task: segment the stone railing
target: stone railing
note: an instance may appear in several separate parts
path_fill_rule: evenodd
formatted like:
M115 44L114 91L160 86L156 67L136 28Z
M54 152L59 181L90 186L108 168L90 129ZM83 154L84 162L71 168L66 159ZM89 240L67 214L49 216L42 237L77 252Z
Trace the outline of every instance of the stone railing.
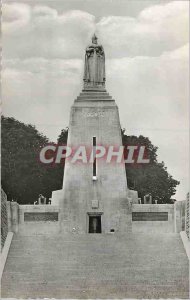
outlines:
M2 188L1 190L1 249L3 248L8 232L8 222L7 205L7 197L4 191L3 190Z
M185 229L188 239L190 239L190 207L189 192L187 195L186 205L186 209L185 224Z

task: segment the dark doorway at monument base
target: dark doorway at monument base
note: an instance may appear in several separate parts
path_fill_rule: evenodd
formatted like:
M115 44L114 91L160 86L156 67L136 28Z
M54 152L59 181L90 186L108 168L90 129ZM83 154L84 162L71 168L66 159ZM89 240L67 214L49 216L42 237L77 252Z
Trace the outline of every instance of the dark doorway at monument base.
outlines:
M89 216L89 233L100 233L102 232L101 225L101 216Z

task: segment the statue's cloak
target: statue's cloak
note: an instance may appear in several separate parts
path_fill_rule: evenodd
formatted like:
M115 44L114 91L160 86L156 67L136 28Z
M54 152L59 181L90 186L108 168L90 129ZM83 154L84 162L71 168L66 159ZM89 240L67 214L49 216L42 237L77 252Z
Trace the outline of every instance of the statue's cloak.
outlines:
M86 50L85 57L84 77L84 81L89 85L95 86L98 85L103 85L105 82L105 56L103 48L101 45L95 45L91 44L93 45L88 46Z

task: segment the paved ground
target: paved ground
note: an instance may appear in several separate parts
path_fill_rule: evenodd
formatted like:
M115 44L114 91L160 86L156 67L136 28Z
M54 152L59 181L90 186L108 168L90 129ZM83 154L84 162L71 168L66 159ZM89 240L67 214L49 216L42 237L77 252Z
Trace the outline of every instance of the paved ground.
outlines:
M87 235L57 236L53 237L35 236L26 237L15 235L14 236L2 280L2 298L12 297L17 298L34 298L38 297L59 298L183 298L188 299L188 261L181 241L179 235L171 234L155 235L150 235L136 234L123 236L96 234Z

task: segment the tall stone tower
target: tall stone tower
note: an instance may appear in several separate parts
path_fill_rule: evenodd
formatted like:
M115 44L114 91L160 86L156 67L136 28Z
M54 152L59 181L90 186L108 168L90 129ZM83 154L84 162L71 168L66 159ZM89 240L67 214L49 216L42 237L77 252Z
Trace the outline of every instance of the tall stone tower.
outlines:
M92 163L71 163L71 161L66 159L63 184L63 190L53 192L52 199L59 198L59 202L61 207L61 230L66 233L68 232L87 233L99 233L118 232L123 233L131 231L131 206L129 202L129 194L124 163L117 163L115 162L107 163L104 159L96 160ZM105 89L105 56L103 47L97 43L97 39L95 34L92 39L92 43L86 48L84 72L84 86L82 91L75 101L71 108L68 139L68 145L76 148L80 145L84 145L88 148L96 147L96 145L113 146L118 146L122 145L121 130L119 118L118 108L115 102Z

